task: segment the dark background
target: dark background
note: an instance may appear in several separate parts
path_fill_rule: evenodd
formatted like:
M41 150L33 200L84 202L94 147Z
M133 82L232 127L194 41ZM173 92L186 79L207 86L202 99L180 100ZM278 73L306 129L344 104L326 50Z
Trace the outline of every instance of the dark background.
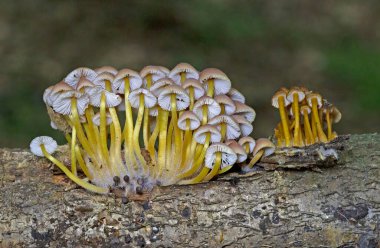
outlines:
M254 124L254 137L269 136L279 118L270 104L270 99L274 91L281 86L302 84L320 93L340 108L344 118L336 127L337 133L354 133L379 131L380 80L380 1L235 1L231 0L207 1L203 0L189 1L62 1L25 0L11 1L0 1L0 147L27 147L32 138L39 135L50 135L56 138L63 136L50 128L49 121L42 99L43 90L50 85L59 81L74 68L81 66L96 67L109 64L118 68L128 67L137 70L148 64L160 64L170 68L180 62L189 62L200 70L206 67L216 67L221 69L230 77L234 86L245 94L249 104L256 109L257 118Z

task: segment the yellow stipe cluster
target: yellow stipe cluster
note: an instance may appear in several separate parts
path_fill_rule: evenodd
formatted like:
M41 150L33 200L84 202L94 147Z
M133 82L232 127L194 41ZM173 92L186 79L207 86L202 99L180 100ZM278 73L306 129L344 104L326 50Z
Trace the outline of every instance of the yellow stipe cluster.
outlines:
M339 122L341 118L341 113L334 105L330 103L319 94L315 92L311 91L304 87L293 87L289 89L283 87L276 92L272 98L272 105L279 110L281 120L273 131L277 142L277 147L301 147L311 145L320 142L327 143L337 137L337 133L333 129L333 123Z
M232 168L235 164L244 162L255 146L254 140L250 143L244 140L252 131L252 124L256 115L254 110L245 104L244 95L231 87L231 80L221 71L214 68L207 68L200 72L187 63L180 63L171 70L161 66L146 66L139 73L127 68L119 70L108 66L93 70L85 67L76 69L70 73L60 82L46 89L43 97L52 121L51 126L64 132L70 148L71 170L65 172L73 180L89 190L102 193L106 189L118 187L130 192L141 193L150 189L155 185L190 184L208 181ZM79 180L77 173L79 167L91 184ZM61 168L62 164L50 155L43 153Z

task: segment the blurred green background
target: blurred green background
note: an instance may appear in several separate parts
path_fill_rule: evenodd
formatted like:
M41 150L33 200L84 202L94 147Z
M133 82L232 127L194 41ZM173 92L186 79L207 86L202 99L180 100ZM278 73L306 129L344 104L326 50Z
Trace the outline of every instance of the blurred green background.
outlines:
M112 65L118 68L128 67L139 71L146 64L159 64L171 68L179 62L189 62L199 69L207 67L217 67L225 71L232 81L234 86L245 94L249 104L256 109L257 118L254 124L254 137L269 136L279 118L269 102L274 91L281 86L302 84L320 93L340 108L344 118L336 127L338 133L350 133L373 132L379 130L380 84L380 1L236 1L230 0L206 1L202 0L190 1L60 1L26 0L10 1L0 1L0 147L27 147L33 137L44 134L61 138L60 132L50 129L49 120L42 99L43 90L50 85L59 81L73 69L80 66L97 67L104 65Z

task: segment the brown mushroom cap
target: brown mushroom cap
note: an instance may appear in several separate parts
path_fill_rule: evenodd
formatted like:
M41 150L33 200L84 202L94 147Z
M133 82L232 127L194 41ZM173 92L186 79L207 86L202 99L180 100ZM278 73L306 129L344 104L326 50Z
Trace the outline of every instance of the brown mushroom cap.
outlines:
M179 63L170 71L169 76L175 83L179 85L181 84L180 80L181 78L180 73L185 72L186 74L186 78L189 79L189 78L196 79L196 81L199 77L199 72L191 65L187 63Z
M240 144L233 140L228 143L228 146L234 151L237 156L237 163L241 163L247 160L247 154L244 149Z
M255 110L249 106L239 102L234 102L236 107L236 108L235 114L238 114L244 116L248 121L252 123L255 120L256 114Z
M115 68L111 66L101 66L103 67L96 68L94 71L99 74L105 72L107 72L113 74L115 76L118 72L119 71Z
M342 115L338 108L334 106L331 107L332 119L334 123L338 123L341 119Z
M102 87L104 90L106 87L106 81L109 81L111 84L114 80L114 75L108 72L104 72L99 74L98 74L96 78L93 81L93 83L94 85Z
M225 112L228 115L232 115L236 110L236 106L231 98L226 95L218 95L213 98L217 101L220 106L224 106Z
M243 94L237 90L233 88L231 88L229 92L227 93L227 97L228 96L234 101L238 102L245 103L245 98Z
M241 138L240 139L238 143L242 146L245 147L246 144L250 145L249 146L249 153L252 153L256 145L256 141L251 137L250 136L246 136Z
M311 108L312 106L312 99L317 99L317 104L318 108L321 108L323 104L322 103L322 96L319 94L315 92L313 92L306 95L307 104L308 103Z
M232 116L238 125L239 125L242 136L247 136L251 134L253 130L253 126L252 125L244 116L240 115L234 115Z
M254 157L260 150L264 149L264 152L263 157L268 156L274 153L276 147L275 146L269 139L264 138L260 138L256 140L256 145L252 153Z
M214 79L214 89L215 95L226 94L230 91L231 87L231 82L230 80L225 73L218 69L214 68L207 68L202 71L199 76L200 81L203 83L204 87L207 92L208 86L207 81L210 79Z
M288 106L290 103L287 99L287 92L281 89L277 91L276 91L272 98L272 106L276 108L279 108L279 98L282 96L284 100L284 106Z
M305 93L298 87L292 87L287 94L287 99L289 102L293 102L294 100L294 95L297 94L298 94L298 102L304 101L303 100L305 97Z

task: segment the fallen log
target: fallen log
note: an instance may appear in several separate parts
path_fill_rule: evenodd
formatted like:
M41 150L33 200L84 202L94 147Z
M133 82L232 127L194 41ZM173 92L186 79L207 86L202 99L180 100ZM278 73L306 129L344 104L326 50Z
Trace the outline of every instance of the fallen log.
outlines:
M246 174L230 173L212 182L190 186L157 187L148 195L135 199L120 198L113 195L108 196L92 194L74 185L45 159L35 157L29 151L20 149L0 149L0 247L205 247L380 247L380 135L375 134L345 136L330 146L316 146L306 151L278 150L274 156L262 160L256 170ZM61 149L60 157L64 158L64 148ZM326 152L330 148L337 152Z

